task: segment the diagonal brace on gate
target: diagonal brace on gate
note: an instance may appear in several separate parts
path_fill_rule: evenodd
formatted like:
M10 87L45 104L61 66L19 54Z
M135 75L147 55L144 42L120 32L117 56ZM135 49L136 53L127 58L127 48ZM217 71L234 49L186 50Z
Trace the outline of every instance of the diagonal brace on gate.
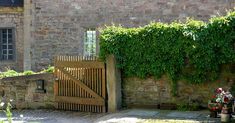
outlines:
M101 99L103 99L103 97L102 97L95 92L86 85L85 84L80 81L82 80L79 80L68 72L69 71L64 70L63 67L57 67L62 73L68 76L71 80L75 82L75 84L79 85L80 86L87 91L93 96L96 98Z

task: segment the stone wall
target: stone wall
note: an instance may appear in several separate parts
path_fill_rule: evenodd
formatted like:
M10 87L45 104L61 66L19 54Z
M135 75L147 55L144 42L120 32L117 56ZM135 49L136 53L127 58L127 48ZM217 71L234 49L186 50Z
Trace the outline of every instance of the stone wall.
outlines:
M174 20L185 20L186 17L193 17L200 20L206 21L210 18L217 15L224 15L227 9L232 9L235 5L235 0L114 0L45 0L33 0L32 3L31 13L32 19L32 25L31 29L32 38L30 55L32 67L33 70L39 70L48 65L53 63L52 60L55 55L83 55L83 36L86 29L104 27L103 25L120 24L126 27L136 27L145 25L152 21L170 22Z
M128 78L124 78L123 81L122 86L123 102L123 106L132 107L154 107L158 108L159 104L163 103L184 104L188 104L186 103L199 105L207 108L207 104L208 100L213 96L214 90L220 87L227 90L227 89L231 88L235 81L235 75L233 74L231 75L224 77L222 77L218 80L214 82L209 82L202 84L190 84L184 81L179 81L177 91L178 95L176 96L172 96L171 89L172 91L171 85L171 81L165 76L164 76L160 79L154 79L154 77L151 77L146 79L134 78L136 77Z
M172 0L168 1L164 0L115 0L116 1L108 0L51 0L24 0L24 8L20 7L16 8L0 7L0 27L12 27L16 29L16 58L14 61L6 62L1 61L0 66L0 71L3 71L6 66L21 72L24 69L28 70L32 67L33 70L40 70L46 67L50 64L53 64L53 57L59 55L83 55L83 42L85 30L89 28L101 28L105 25L120 24L126 27L136 27L145 25L152 21L170 22L174 20L185 20L186 17L193 17L200 20L206 21L211 17L218 15L224 15L228 9L232 9L235 5L235 0ZM98 41L97 43L97 53L99 50Z
M19 7L14 8L4 7L0 7L0 28L13 28L15 32L15 59L11 61L0 61L0 71L5 71L7 67L8 68L13 69L18 71L22 71L23 69L23 47L24 49L23 42L23 8Z
M9 99L13 99L13 100L12 104L14 108L21 109L30 108L34 109L41 108L54 108L54 93L53 88L54 78L52 74L35 74L37 75L21 76L15 77L11 77L0 79L0 94L2 97L4 101L9 101ZM35 92L36 86L36 81L38 80L41 79L45 80L45 88L46 92L44 93L40 93L36 91Z

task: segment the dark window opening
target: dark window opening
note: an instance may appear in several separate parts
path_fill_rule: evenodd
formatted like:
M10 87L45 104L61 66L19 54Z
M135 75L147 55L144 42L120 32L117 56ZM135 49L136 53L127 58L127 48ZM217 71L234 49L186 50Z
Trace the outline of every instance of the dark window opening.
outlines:
M13 29L8 28L6 29L0 29L0 60L13 60L14 58L14 40Z
M7 7L23 7L24 1L25 0L0 0L0 6Z

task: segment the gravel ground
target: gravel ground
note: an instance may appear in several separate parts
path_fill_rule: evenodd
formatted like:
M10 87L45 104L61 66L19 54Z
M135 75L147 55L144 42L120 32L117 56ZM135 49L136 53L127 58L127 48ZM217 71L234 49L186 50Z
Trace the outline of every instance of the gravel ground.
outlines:
M99 113L77 112L64 111L54 110L14 110L13 113L13 123L203 123L215 123L220 122L220 118L209 118L209 111L199 111L189 112L173 111L161 110L131 109L127 109L129 110L125 110L115 113ZM2 111L0 114L0 120L7 120L4 113Z

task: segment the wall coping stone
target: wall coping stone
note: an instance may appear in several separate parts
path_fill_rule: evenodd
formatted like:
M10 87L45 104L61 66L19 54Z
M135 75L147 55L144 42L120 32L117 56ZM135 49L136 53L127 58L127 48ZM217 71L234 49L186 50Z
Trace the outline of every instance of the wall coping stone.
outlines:
M16 80L18 81L31 80L43 79L44 78L52 77L54 75L51 73L42 73L40 74L27 75L17 76L11 77L7 77L0 79L0 82L4 82L2 83L8 82L12 82Z

